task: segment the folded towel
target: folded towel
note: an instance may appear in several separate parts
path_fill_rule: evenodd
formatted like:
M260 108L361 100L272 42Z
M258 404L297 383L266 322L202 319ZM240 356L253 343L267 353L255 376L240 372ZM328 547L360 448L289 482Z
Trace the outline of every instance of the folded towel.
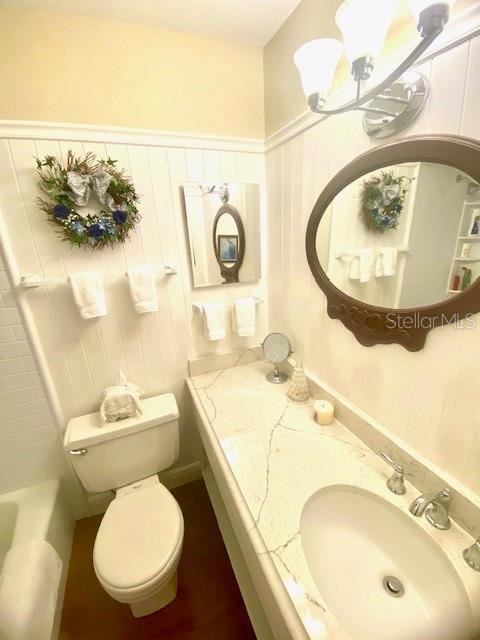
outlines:
M256 311L255 300L251 297L247 298L234 300L234 311L233 318L234 330L236 331L237 335L241 337L254 336L256 332Z
M374 274L376 278L383 277L384 275L383 259L383 255L384 254L380 253L376 256L375 257L375 261Z
M129 281L131 295L136 311L141 314L158 311L158 300L153 270L148 266L141 267L130 269L127 273Z
M0 578L0 638L11 640L50 640L53 628L60 582L62 574L62 563L57 553L48 542L41 540L36 542L26 543L12 547L6 554Z
M381 249L383 272L383 276L393 276L396 274L397 252L397 247L386 247Z
M373 251L370 249L359 249L354 254L350 264L349 279L354 280L360 280L361 283L365 283L371 280L373 272Z
M220 302L221 303L207 303L203 305L203 310L205 323L206 333L209 339L213 341L224 339L226 335L225 322L225 304Z
M349 275L348 276L350 280L359 280L360 278L360 259L358 255L356 254L352 254L352 257L350 263L349 271Z
M72 288L75 301L80 311L81 316L86 319L94 318L106 315L106 304L103 286L103 277L101 273L95 272L80 272L78 273L70 274L69 278Z
M363 283L369 282L371 280L373 273L373 251L369 249L363 249L358 252L359 253L360 267L360 282Z

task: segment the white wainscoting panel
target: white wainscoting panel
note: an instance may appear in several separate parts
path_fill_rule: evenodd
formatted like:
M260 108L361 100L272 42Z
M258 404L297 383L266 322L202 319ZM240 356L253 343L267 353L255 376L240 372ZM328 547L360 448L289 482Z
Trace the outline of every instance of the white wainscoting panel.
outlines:
M266 155L269 228L269 290L271 329L283 331L293 337L295 349L310 372L333 387L416 449L480 494L480 315L475 330L458 330L451 326L436 329L430 333L423 351L411 354L398 345L362 347L342 324L327 317L325 297L314 281L307 264L304 245L306 224L316 199L330 178L354 157L381 142L372 142L362 130L361 113L352 113L328 119L274 147ZM460 44L423 64L420 69L432 80L432 91L426 111L404 134L447 133L480 138L480 37ZM436 241L432 229L432 248Z
M66 278L73 271L98 270L110 279L105 286L108 310L107 317L89 321L81 320L68 284L53 284L19 292L27 300L48 366L64 423L71 417L96 410L104 387L113 383L120 369L149 395L172 391L176 394L181 414L181 449L179 465L188 465L199 458L185 387L188 359L257 345L265 334L268 322L265 278L254 284L215 287L196 291L192 289L183 207L179 187L186 181L221 181L256 182L261 183L262 205L263 253L266 254L264 155L258 152L258 143L251 143L252 152L238 149L235 142L213 140L208 149L199 149L195 138L190 149L186 137L177 140L187 147L160 146L158 137L149 145L149 134L125 132L123 144L121 130L105 131L103 139L100 128L86 141L79 140L79 127L72 126L70 136L68 125L41 127L14 123L11 128L13 136L8 138L9 124L2 123L0 129L0 194L0 208L20 274L37 274L45 279ZM34 158L49 154L65 158L69 148L80 155L92 151L99 157L111 156L130 174L141 198L140 205L142 220L137 232L123 246L94 251L73 248L60 241L35 202L39 194ZM231 305L235 298L254 294L266 301L257 307L257 335L246 339L233 335L229 324L226 340L213 343L204 338L201 315L192 312L192 303L220 299ZM158 272L159 312L137 315L130 300L126 273L127 268L149 264ZM165 264L178 268L177 275L161 275ZM28 131L36 132L37 137L25 137ZM52 139L45 139L47 130Z

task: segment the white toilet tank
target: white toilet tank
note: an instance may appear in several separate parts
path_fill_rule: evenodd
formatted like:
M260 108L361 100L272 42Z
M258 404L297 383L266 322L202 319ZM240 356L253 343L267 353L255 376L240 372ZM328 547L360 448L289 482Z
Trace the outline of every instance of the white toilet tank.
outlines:
M77 474L87 492L98 492L115 489L152 475L173 465L178 457L179 442L178 409L174 395L170 393L142 400L143 414L134 418L129 418L113 423L102 423L98 412L74 418L68 423L64 439L64 448L71 460Z

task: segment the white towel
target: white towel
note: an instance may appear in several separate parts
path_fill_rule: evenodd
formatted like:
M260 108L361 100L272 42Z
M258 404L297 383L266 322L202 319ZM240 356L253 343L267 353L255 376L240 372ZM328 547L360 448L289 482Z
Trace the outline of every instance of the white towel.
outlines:
M350 280L359 280L360 278L360 260L358 255L356 254L352 254L352 255L349 268L349 274L348 276Z
M375 257L375 261L374 274L376 278L383 277L384 275L383 259L383 255L381 252L376 256Z
M75 301L83 318L88 319L104 316L106 315L106 306L105 295L103 287L103 277L101 273L97 272L80 272L78 273L70 274L69 278L72 288Z
M373 273L373 251L370 249L360 249L355 252L350 264L349 279L354 280L360 280L361 283L365 283L371 280Z
M148 266L141 267L130 269L127 273L129 281L131 295L136 311L141 314L158 311L158 300L153 270Z
M251 297L241 299L236 299L234 302L233 325L237 335L241 337L254 336L256 332L256 311L255 300Z
M393 276L396 274L397 252L397 247L386 247L379 250L381 251L383 271L383 276Z
M62 563L57 553L48 542L42 540L14 546L6 554L0 578L0 638L11 640L50 640L56 611L58 593L62 572Z
M225 322L225 304L220 302L221 303L207 303L203 305L203 309L206 333L209 339L213 341L224 339L226 335Z

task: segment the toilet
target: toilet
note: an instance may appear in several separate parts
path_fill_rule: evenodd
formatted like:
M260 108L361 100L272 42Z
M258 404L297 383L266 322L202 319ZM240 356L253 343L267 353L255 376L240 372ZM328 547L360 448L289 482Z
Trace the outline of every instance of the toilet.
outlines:
M94 569L100 584L113 599L128 604L135 617L146 616L166 606L175 599L177 591L177 570L182 550L184 527L182 512L174 497L159 481L157 473L173 465L177 459L179 446L178 408L173 393L142 400L143 415L103 425L98 412L78 417L69 421L65 434L64 447L84 488L91 493L115 490L115 497L105 512L96 537L93 554Z

